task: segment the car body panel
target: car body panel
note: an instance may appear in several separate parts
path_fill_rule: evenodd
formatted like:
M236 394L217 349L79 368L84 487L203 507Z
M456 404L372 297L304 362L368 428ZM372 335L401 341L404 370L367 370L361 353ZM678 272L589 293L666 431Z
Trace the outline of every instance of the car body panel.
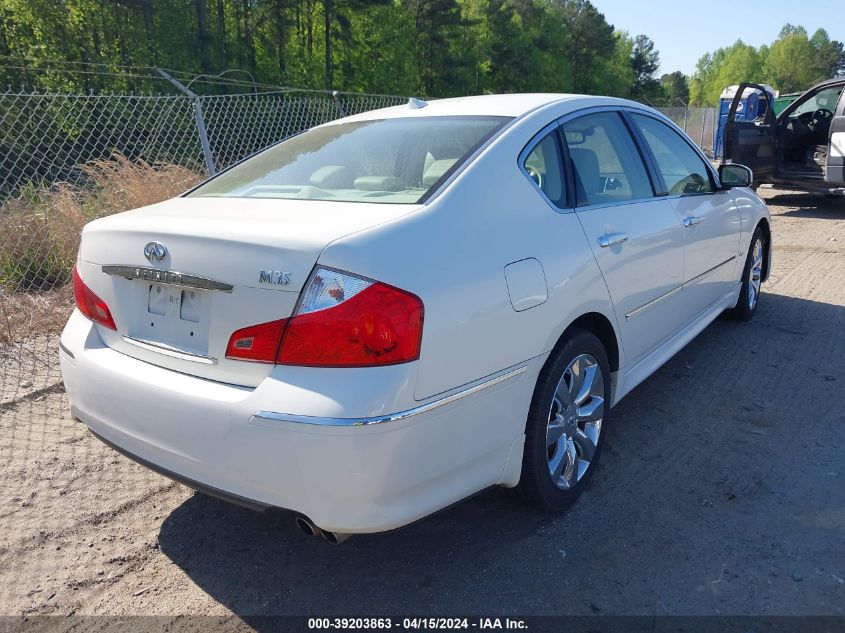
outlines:
M374 117L499 113L517 117L418 205L380 205L290 200L188 199L95 222L85 231L78 267L83 281L115 310L116 332L93 323L76 310L61 337L61 363L73 415L120 450L179 478L267 507L281 507L306 515L321 528L339 532L372 532L396 528L491 485L513 486L519 482L526 416L537 379L551 351L571 325L587 316L608 323L615 340L605 342L618 351L611 380L612 405L666 361L722 311L736 303L742 266L754 226L769 219L765 204L748 189L720 190L709 196L659 196L635 203L576 209L572 205L554 206L522 168L520 158L539 133L565 118L597 108L636 109L670 122L647 107L618 99L564 95L512 96L438 101L422 108L399 107L355 117ZM225 359L225 342L234 329L292 315L308 272L315 266L329 267L388 284L422 298L425 313L419 359L395 365L358 368L296 367ZM137 290L147 283L102 271L105 264L156 267L142 258L148 240L167 242L170 257L160 267L231 283L231 291L211 290L206 355L218 361L209 367L127 342L141 325L126 314L145 314ZM731 250L738 260L704 283L689 284L700 271ZM257 281L259 268L291 271L290 287L267 287ZM625 230L629 241L601 249L598 237ZM520 298L508 286L507 266L531 261L514 279ZM696 233L684 227L682 219L693 214L706 218ZM631 322L625 317L668 294Z

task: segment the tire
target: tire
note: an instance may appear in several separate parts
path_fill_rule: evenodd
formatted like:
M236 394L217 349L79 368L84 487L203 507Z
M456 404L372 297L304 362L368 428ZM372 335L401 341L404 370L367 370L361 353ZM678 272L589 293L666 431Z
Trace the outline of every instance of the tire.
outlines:
M610 399L609 364L605 350L598 338L587 331L573 328L555 348L540 373L528 413L521 477L516 492L525 502L542 511L553 512L562 510L575 502L585 488L600 456L606 430ZM560 476L553 480L553 470L560 471Z
M762 281L763 259L766 247L765 240L762 230L758 226L752 237L742 275L742 284L737 304L734 308L728 311L728 316L736 320L744 322L751 320L756 313L762 288Z

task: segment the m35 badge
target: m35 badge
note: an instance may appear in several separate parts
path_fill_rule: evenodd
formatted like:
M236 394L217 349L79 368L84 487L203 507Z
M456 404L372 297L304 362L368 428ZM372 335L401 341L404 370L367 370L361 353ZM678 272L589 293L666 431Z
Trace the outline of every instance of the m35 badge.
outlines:
M291 273L275 270L262 270L259 271L259 283L274 285L289 285L291 280Z

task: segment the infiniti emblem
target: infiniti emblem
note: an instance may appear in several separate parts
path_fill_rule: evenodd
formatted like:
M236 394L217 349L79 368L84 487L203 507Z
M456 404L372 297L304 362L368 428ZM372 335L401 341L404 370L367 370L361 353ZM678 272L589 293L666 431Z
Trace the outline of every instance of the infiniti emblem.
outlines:
M167 257L168 253L167 248L159 242L154 241L147 244L144 249L144 254L147 260L152 263L161 262Z

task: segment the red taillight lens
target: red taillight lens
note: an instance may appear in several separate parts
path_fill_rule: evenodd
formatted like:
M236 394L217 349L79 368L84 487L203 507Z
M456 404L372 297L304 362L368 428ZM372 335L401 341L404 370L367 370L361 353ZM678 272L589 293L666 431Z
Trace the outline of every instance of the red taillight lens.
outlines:
M74 294L76 303L78 308L85 316L93 321L113 330L117 329L109 309L106 303L95 294L82 280L75 265L72 272Z
M365 367L403 363L419 359L423 321L423 304L417 296L394 287L336 270L318 268L307 284L295 314L290 318L252 326L237 331L231 336L226 352L227 358L292 365L318 367Z
M244 328L236 331L231 335L226 351L226 357L229 358L259 362L273 363L276 359L282 334L287 320L283 319Z
M360 367L386 365L408 362L419 358L423 321L423 304L417 296L388 285L363 279L344 273L319 269L314 275L297 313L289 322L283 337L277 360L278 364L329 367Z

